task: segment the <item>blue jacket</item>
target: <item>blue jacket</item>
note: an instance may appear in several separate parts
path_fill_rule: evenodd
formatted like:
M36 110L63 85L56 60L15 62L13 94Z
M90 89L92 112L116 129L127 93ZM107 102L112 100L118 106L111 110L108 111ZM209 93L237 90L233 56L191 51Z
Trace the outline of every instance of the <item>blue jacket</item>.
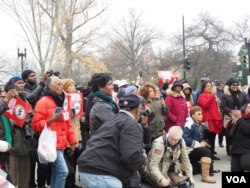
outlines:
M199 143L202 141L203 137L201 132L201 128L199 124L198 124L193 120L194 119L190 117L186 119L188 120L183 128L183 137L186 143L187 147L195 148L199 147Z

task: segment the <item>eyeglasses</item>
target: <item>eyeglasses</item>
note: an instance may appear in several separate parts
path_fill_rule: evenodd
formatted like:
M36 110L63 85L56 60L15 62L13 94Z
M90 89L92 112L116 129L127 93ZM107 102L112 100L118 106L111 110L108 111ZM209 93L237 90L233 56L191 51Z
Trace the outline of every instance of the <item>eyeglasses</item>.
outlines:
M232 84L232 86L238 86L240 84Z

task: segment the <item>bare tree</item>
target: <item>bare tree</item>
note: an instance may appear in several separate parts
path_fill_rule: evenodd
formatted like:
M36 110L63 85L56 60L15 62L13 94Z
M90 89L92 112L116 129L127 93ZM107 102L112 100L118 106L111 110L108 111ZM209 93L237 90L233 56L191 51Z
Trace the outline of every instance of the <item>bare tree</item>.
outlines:
M90 68L91 68L90 62L86 61L91 55L90 51L87 50L90 46L96 40L100 37L97 31L101 28L101 24L96 24L96 19L109 7L105 5L98 7L98 3L102 1L92 0L80 0L82 1L75 0L71 0L65 1L61 0L60 5L61 23L61 27L57 30L59 35L62 48L59 48L57 55L57 59L62 59L64 63L63 64L66 71L66 76L72 76L74 62L81 62ZM53 20L54 16L51 11L47 10L46 6L39 4L51 20Z
M246 16L246 17L242 19L242 20L238 22L234 22L233 28L232 31L232 35L233 39L239 43L243 43L245 42L244 35L245 33L250 31L250 16Z
M155 32L153 28L148 27L142 23L141 16L136 14L134 10L130 10L128 19L123 17L121 21L120 27L112 29L115 31L111 38L112 44L111 48L113 55L114 53L117 60L118 60L114 66L120 67L123 73L127 74L130 79L135 79L138 71L142 70L142 66L143 66L139 60L140 59L143 47L144 47L156 39L159 39L160 35Z
M70 77L72 74L74 62L82 62L82 64L90 68L93 67L90 62L86 60L91 56L90 50L91 46L90 45L100 36L97 32L101 25L94 22L107 8L107 6L96 0L50 0L52 1L44 0L13 0L11 1L5 0L1 2L2 8L7 9L8 13L14 18L21 27L25 34L25 35L35 57L39 63L39 64L43 72L46 64L49 69L51 67L53 62L60 62L66 72L66 75Z
M206 76L212 78L210 79L225 80L232 75L233 55L233 41L229 29L225 28L221 22L217 19L213 18L210 14L206 12L207 13L201 13L196 20L194 20L193 24L186 26L185 32L186 40L186 55L191 61L191 70L187 72L187 76L188 80L192 83L194 88L197 87L198 81L201 77ZM171 50L174 54L180 58L180 64L183 65L182 56L182 35L178 34L171 39L175 48Z
M49 67L54 58L55 52L58 42L59 37L57 33L59 23L59 2L53 0L49 1L37 0L14 0L10 1L6 0L0 1L0 4L2 9L4 10L19 24L23 31L34 56L39 64L40 68L41 68L41 72L44 72L46 64L49 63ZM45 3L47 4L46 9L50 11L53 16L53 19L50 19L44 12L40 5Z

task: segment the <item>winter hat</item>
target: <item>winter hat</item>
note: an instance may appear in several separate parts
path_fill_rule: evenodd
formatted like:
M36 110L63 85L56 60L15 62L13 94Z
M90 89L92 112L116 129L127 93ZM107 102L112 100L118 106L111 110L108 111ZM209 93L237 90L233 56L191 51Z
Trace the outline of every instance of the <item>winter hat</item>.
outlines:
M4 88L5 93L6 91L7 93L10 89L14 89L12 88L15 83L16 82L20 80L22 80L22 78L20 77L14 77L10 79L9 80L5 85Z
M183 86L180 81L176 80L177 81L174 81L172 86L171 89L172 90L175 88L173 87L180 86L183 90Z
M236 78L232 77L230 78L229 79L226 83L226 85L230 86L235 83L239 84L238 80Z
M74 85L75 85L75 81L72 79L64 79L62 80L63 86L63 90L67 92L69 86Z
M203 77L199 80L205 82L205 81L209 81L211 80L207 77Z
M192 89L191 86L187 83L183 83L182 86L183 86L183 90L188 89L190 89L192 93Z
M133 94L128 94L130 95L126 95L120 98L119 102L119 106L121 109L128 110L132 110L136 108L140 105L141 101L139 97L138 96Z
M26 80L31 73L35 73L35 72L29 69L23 71L21 76L24 82Z
M129 87L125 88L125 95L132 94L133 94L134 91L138 89L137 88L136 86L127 86Z
M128 83L124 78L123 80L120 80L119 84L118 82L118 86L119 88L128 84Z

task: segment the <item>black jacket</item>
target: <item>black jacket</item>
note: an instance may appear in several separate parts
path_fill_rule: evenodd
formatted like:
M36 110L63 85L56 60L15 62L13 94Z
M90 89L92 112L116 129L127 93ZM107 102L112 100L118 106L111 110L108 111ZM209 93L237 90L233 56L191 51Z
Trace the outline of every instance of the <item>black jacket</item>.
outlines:
M221 108L224 114L231 116L230 115L231 110L235 109L235 107L233 103L233 98L229 90L229 87L227 86L225 86L224 91L224 95L223 93L220 99L221 101ZM239 91L239 92L237 96L239 101L239 103L241 107L246 104L250 102L246 93L240 90Z
M239 118L237 122L237 128L236 133L233 139L232 144L232 153L235 154L246 154L246 153L250 154L250 118Z
M42 96L42 92L43 92L45 86L44 82L41 82L37 85L31 85L28 83L26 83L24 88L23 92L25 95L26 100L31 104L33 109L34 109L37 102Z
M131 176L132 172L142 167L145 162L142 150L143 146L143 134L142 129L138 123L131 116L126 113L121 111L117 114L110 120L104 123L92 136L87 143L86 149L77 160L78 167L80 172L102 175L109 175L114 176L118 178L124 183L127 178Z

